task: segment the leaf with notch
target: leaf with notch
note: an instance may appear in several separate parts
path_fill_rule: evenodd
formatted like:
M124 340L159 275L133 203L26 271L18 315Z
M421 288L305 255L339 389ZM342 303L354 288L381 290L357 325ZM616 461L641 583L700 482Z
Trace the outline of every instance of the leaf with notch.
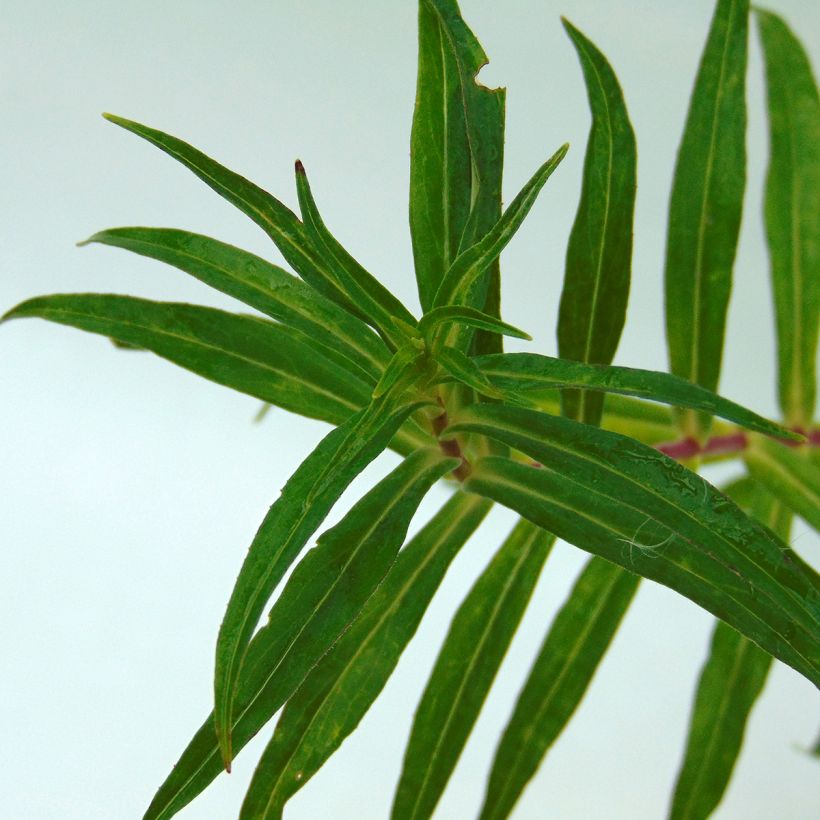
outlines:
M726 319L745 186L746 160L745 140L746 120L745 91L749 0L718 0L705 49L702 55L676 165L669 210L665 274L666 327L671 372L696 384L715 391L719 378ZM708 430L708 416L689 411L681 414L681 427L686 436L701 438Z
M504 398L504 393L492 384L476 365L474 360L457 349L449 346L445 346L436 351L435 359L448 374L457 381L471 388L481 395L499 399Z
M455 494L417 535L400 552L395 564L350 628L314 668L294 696L290 699L256 770L240 814L242 820L263 820L280 816L285 802L308 781L356 727L384 686L413 635L453 558L482 521L490 506L489 501L460 493Z
M509 507L562 539L669 587L716 615L816 684L820 683L820 593L816 575L793 560L793 552L769 531L744 514L736 505L697 475L653 449L624 437L567 419L503 405L475 405L464 409L445 433L473 432L487 435L523 453L543 466L530 466L493 456L477 461L463 486Z
M531 341L532 337L525 332L495 317L476 309L463 306L445 306L430 310L419 320L418 331L429 340L434 330L442 324L457 323L485 330L490 333L509 336L515 338Z
M581 197L567 248L566 269L557 328L559 354L562 358L608 365L614 356L625 320L630 282L634 208L636 187L636 154L635 137L617 77L605 57L596 46L564 18L564 26L576 49L584 73L592 116L592 123L586 151ZM565 415L594 425L600 421L603 403L603 395L565 389L561 397Z

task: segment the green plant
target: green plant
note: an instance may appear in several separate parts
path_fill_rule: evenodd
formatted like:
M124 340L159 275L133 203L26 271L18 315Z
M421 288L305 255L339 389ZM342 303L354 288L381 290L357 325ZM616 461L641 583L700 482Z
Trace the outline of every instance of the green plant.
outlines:
M740 2L720 2L699 77L673 191L667 271L669 340L674 376L609 367L626 313L634 190L634 140L615 76L592 44L568 25L587 79L594 118L581 203L570 243L559 325L560 359L501 352L499 333L520 333L499 321L497 258L563 154L555 154L501 216L500 185L504 95L473 84L484 57L451 2L425 2L420 7L421 73L412 151L411 220L423 317L419 322L337 245L316 211L303 169L297 168L301 221L273 198L170 136L121 120L114 120L173 154L262 225L307 285L268 263L206 238L175 231L118 228L92 238L170 262L256 308L279 323L190 306L159 305L125 297L59 296L29 301L8 315L42 315L156 352L196 372L280 406L338 425L297 472L259 531L232 598L218 644L215 719L206 721L147 814L168 817L220 772L217 735L225 763L284 702L288 704L247 798L245 817L275 814L355 726L391 672L451 559L494 499L517 510L529 521L518 525L464 603L451 628L417 716L396 801L396 816L427 816L443 788L520 617L556 533L595 554L551 629L502 742L491 774L485 816L503 816L575 708L635 591L639 575L660 581L691 598L817 683L817 577L787 548L789 508L816 524L818 476L808 448L790 449L709 421L713 413L755 431L788 437L788 431L714 395L743 185L743 93L747 8ZM781 399L787 428L811 432L817 303L817 271L817 105L811 75L794 42L775 18L763 14L775 148L768 199L781 358ZM727 626L718 626L675 803L677 816L702 816L719 799L740 741L739 731L769 666L769 656ZM387 445L408 457L307 553L272 609L269 623L250 639L272 591L352 477ZM754 477L730 488L735 501L780 534L780 541L686 468L656 451L679 458L744 457ZM462 486L439 515L395 557L421 494L447 472ZM605 390L682 406L679 442L674 424L655 405L602 399ZM714 687L731 665L748 670L734 689ZM444 123L449 127L448 163L438 161ZM442 75L451 94L446 118L440 108ZM629 438L595 429L599 421ZM717 747L701 734L707 720ZM201 760L198 779L185 783Z

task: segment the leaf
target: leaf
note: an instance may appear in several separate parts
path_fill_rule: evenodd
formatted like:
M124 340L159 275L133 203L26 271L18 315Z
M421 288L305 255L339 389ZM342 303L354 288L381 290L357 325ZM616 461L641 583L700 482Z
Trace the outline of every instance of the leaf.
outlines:
M226 769L230 767L232 713L240 665L263 609L285 572L351 481L385 448L400 425L421 403L396 403L390 394L373 403L327 435L291 477L262 523L250 547L234 587L218 635L216 651L214 723Z
M313 667L350 624L391 567L404 540L411 519L430 486L457 462L442 456L439 450L428 449L416 451L364 496L337 525L320 536L314 549L298 564L270 614L268 622L252 640L240 672L232 730L234 746L237 753L282 706ZM199 730L150 805L144 820L168 819L201 792L222 770L212 714Z
M763 689L773 658L723 622L718 621L714 630L709 655L701 673L690 723L684 760L676 782L669 820L691 820L709 817L723 796L742 746L746 724L752 709ZM792 516L785 514L782 506L756 484L750 488L750 514L771 528L784 542L788 542ZM741 486L740 496L746 495L746 486ZM731 498L732 488L726 488Z
M330 233L320 215L313 197L304 167L299 160L296 165L296 183L302 217L309 237L328 268L332 271L339 288L351 303L356 305L367 318L368 322L396 347L402 342L402 338L396 338L392 319L396 318L412 326L416 326L416 320L403 304L353 258Z
M7 313L2 320L23 317L38 317L117 339L121 342L146 349L208 379L299 414L339 424L369 401L369 386L324 357L322 350L303 334L255 317L228 313L216 309L184 304L154 302L133 297L98 294L60 294L27 300Z
M503 392L493 386L486 377L476 365L474 360L455 348L451 347L443 347L436 352L436 360L445 370L449 374L458 381L475 390L480 394L493 398L503 398Z
M746 126L745 81L749 0L718 0L709 35L701 60L677 160L670 203L665 274L666 327L672 373L713 391L718 384L728 302L745 186L745 132ZM708 418L690 412L681 415L681 426L685 435L699 440L708 430Z
M508 353L474 358L474 362L485 376L498 388L521 395L530 390L560 387L577 387L641 397L682 407L690 407L720 416L748 429L793 440L801 440L801 436L703 388L668 373L615 366L589 364L528 353Z
M617 77L603 54L567 20L563 18L563 24L577 51L585 77L592 118L585 160L581 197L568 244L564 285L560 304L557 333L559 354L562 358L608 365L614 356L625 320L629 293L636 180L636 154L635 137ZM561 394L566 416L597 425L601 417L603 398L600 394L566 390Z
M430 310L419 320L418 331L429 339L434 330L442 324L457 323L485 330L491 333L505 335L512 337L531 341L532 337L525 332L490 315L476 309L462 306L445 306Z
M398 381L404 378L412 367L423 353L423 343L411 340L400 347L392 357L373 392L373 398L378 398L394 388Z
M743 457L752 476L787 507L799 515L816 530L820 532L820 464L815 464L799 452L786 447L778 443L755 437Z
M458 255L448 270L435 296L434 307L457 305L476 306L471 303L471 291L474 284L507 245L529 212L543 186L565 156L569 146L565 144L539 168L507 208L493 228L477 243Z
M555 619L533 665L496 751L480 816L481 820L506 818L526 785L536 771L543 757L566 725L585 694L595 672L636 592L639 578L598 557L589 560Z
M366 319L357 308L340 290L331 272L326 269L311 242L303 225L292 211L270 194L243 177L231 171L183 141L153 128L110 114L103 114L107 120L145 139L184 165L216 192L248 216L268 234L287 261L305 282L328 298L340 305L355 316Z
M500 502L560 538L669 587L701 605L816 684L820 681L820 592L815 578L793 560L793 551L704 480L652 448L613 433L535 411L496 405L476 405L464 409L445 433L474 432L493 437L543 465L539 468L489 456L473 464L463 488Z
M357 725L384 686L411 638L453 558L484 518L490 505L482 499L457 492L401 552L395 564L350 628L314 668L297 692L289 701L257 768L242 808L241 818L258 820L280 816L283 805L323 764Z
M378 377L389 357L386 347L362 322L283 269L248 252L202 235L174 229L128 227L111 229L97 233L81 244L98 243L121 248L170 264L267 315L303 332L322 345L325 356L333 358L348 369L354 368L358 378L368 381Z
M820 314L820 128L820 99L808 58L799 41L781 18L771 13L755 8L766 68L771 153L766 186L765 216L772 271L778 346L779 399L787 424L806 430L812 424L816 394L815 374Z
M521 619L554 541L554 536L526 521L520 520L458 609L417 709L392 810L392 818L427 818L431 816L463 749Z

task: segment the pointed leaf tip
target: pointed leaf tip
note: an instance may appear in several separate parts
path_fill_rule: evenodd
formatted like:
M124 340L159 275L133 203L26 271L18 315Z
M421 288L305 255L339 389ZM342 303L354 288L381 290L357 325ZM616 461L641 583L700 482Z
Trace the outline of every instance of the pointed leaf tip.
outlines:
M306 175L305 167L300 159L295 160L295 173L302 175Z

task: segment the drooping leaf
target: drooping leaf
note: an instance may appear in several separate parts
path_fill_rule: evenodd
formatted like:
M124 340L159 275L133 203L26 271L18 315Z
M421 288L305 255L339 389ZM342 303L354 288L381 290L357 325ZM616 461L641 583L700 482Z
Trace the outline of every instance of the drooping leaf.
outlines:
M389 358L388 351L382 342L360 321L286 271L248 252L202 235L174 229L128 227L111 229L97 233L81 244L98 243L121 248L170 264L267 315L303 332L332 353L324 353L329 359L334 356L350 369L351 364L364 373L358 376L368 381L377 378Z
M256 770L241 813L242 820L263 820L280 816L285 802L319 769L357 725L384 686L410 640L453 558L484 518L490 505L484 500L457 492L401 552L395 564L350 628L314 668L306 680L288 703Z
M593 557L587 564L555 619L535 660L496 751L480 816L481 820L502 820L508 816L527 783L535 773L545 754L569 721L584 695L637 589L640 578L601 558Z
M296 166L296 184L302 216L307 233L328 269L333 273L338 286L351 303L355 304L366 317L369 323L396 346L404 340L400 337L396 339L394 318L415 327L416 320L403 304L353 258L327 229L315 203L304 167L298 160Z
M228 768L231 760L231 726L236 686L242 660L263 609L285 572L349 484L386 446L405 418L421 405L397 402L388 394L370 405L327 435L291 477L263 521L249 549L232 592L218 635L216 651L214 720L223 760Z
M805 454L764 438L754 437L745 453L744 458L752 476L787 507L799 515L820 533L820 464L813 463Z
M206 378L299 414L339 424L368 402L370 390L366 384L325 357L321 348L300 332L252 316L231 314L217 309L184 304L154 302L133 297L99 294L60 294L28 300L13 309L3 318L38 317L103 335L148 350Z
M416 451L364 496L337 525L320 536L316 547L299 563L271 611L268 622L252 640L240 672L232 728L233 748L237 753L293 694L310 670L344 632L391 567L404 540L411 519L429 486L455 465L453 460L442 456L439 450L429 449ZM211 714L195 736L147 809L144 820L167 820L200 793L223 769Z
M475 390L480 394L493 398L500 398L504 396L503 392L492 385L486 377L476 365L474 359L464 354L456 348L446 346L439 349L436 354L436 360L445 370L451 376L457 381Z
M530 466L494 456L476 461L464 487L505 505L568 542L670 587L716 615L816 684L820 681L820 590L815 577L793 559L793 551L703 479L652 448L597 428L530 410L499 405L476 405L463 409L449 431L483 433L518 450L543 466Z
M705 49L702 55L677 160L670 203L665 274L666 325L671 372L712 391L718 386L727 309L745 186L746 160L745 141L746 119L745 94L749 0L718 0ZM700 439L708 428L708 417L690 411L681 415L683 434Z
M711 815L723 796L742 746L745 729L751 711L763 689L773 658L722 621L717 621L714 630L709 655L701 673L691 717L684 760L676 782L669 820L701 820ZM792 516L777 501L757 484L750 487L752 498L746 499L748 485L742 485L735 501L748 500L751 514L774 531L784 542L788 542ZM725 491L734 499L734 492L731 486Z
M802 438L787 429L705 389L676 376L661 372L608 365L595 365L527 353L508 353L474 358L474 362L485 376L500 389L521 395L527 392L559 387L575 387L640 397L681 407L693 408L717 415L749 429L775 436L797 440Z
M766 187L765 219L770 253L777 329L779 398L787 424L806 430L812 424L816 397L816 368L820 306L820 150L820 98L808 58L799 41L781 18L771 13L756 9L766 68L770 143L770 159Z
M581 198L568 244L564 284L560 304L557 333L559 354L562 358L598 364L609 364L614 356L625 320L629 292L636 179L636 150L634 134L617 77L605 57L589 39L564 18L563 24L578 53L586 83L592 119L585 160ZM600 421L603 403L603 395L566 389L561 395L566 416L594 424Z
M392 818L427 818L431 816L463 749L524 612L554 540L554 536L524 520L520 520L458 609L417 709L392 810Z
M525 332L482 311L472 308L461 306L446 306L432 309L423 316L418 325L418 331L423 335L429 338L435 329L443 324L456 323L485 330L493 334L506 335L512 337L531 341L532 337Z

